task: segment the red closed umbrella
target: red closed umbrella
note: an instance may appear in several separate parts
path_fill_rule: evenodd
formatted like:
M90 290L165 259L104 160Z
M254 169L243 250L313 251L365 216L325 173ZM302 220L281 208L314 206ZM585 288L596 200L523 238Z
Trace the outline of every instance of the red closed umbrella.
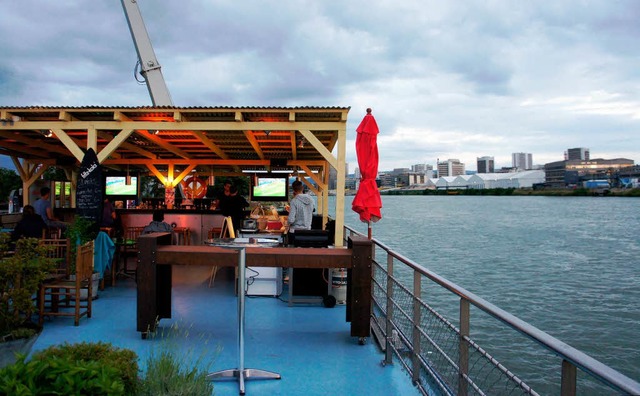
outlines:
M377 135L379 131L376 121L371 113L371 109L367 108L367 113L356 130L357 134L356 143L356 149L361 178L360 185L352 203L352 209L360 215L360 220L368 223L368 235L371 239L371 222L376 222L382 218L380 210L382 206L380 195L376 181L379 160L377 142Z

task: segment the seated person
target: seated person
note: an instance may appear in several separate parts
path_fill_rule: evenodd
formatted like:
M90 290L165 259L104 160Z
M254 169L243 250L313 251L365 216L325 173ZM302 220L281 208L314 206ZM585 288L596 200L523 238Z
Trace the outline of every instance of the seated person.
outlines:
M46 225L41 217L36 214L34 207L30 205L26 205L23 209L23 215L21 220L16 225L11 235L11 239L15 241L21 238L42 238L43 231L46 227Z
M170 224L164 222L164 215L162 211L157 210L153 212L153 220L143 229L142 234L146 234L156 232L172 232L173 230Z
M48 187L42 187L40 190L41 197L36 201L34 205L35 213L41 216L43 220L48 227L57 228L64 230L68 227L68 223L60 221L54 217L53 212L51 206L50 197L50 193L51 189Z

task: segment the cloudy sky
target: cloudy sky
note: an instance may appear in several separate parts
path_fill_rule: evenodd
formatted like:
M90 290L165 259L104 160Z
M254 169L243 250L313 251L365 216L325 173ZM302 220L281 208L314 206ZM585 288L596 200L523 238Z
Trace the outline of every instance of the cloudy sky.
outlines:
M370 106L380 127L379 143L381 171L450 158L462 159L468 170L476 170L476 157L494 155L497 167L511 165L511 152L532 152L535 165L562 159L567 147L589 147L592 158L628 158L640 162L640 1L618 1L542 1L322 0L137 0L172 97L176 106L350 106L348 156L351 171L357 166L354 147L355 129ZM135 82L133 71L137 57L119 0L22 0L3 2L0 19L0 106L48 105L53 106L134 106L151 104L146 87ZM6 157L0 159L0 167L11 163Z

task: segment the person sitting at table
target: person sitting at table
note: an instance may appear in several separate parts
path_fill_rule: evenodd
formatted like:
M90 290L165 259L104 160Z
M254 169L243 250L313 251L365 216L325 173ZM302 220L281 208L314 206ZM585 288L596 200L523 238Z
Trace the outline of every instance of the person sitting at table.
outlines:
M162 211L157 210L153 212L152 221L142 230L142 234L147 234L155 232L172 232L173 230L170 224L164 222L164 215Z
M50 196L51 189L45 186L40 189L41 197L36 201L34 205L35 213L41 216L43 220L48 227L62 229L63 231L68 227L68 223L60 221L54 217L53 212L51 207Z
M42 238L43 231L46 227L46 225L41 217L36 214L34 207L30 205L26 205L23 209L23 215L21 220L16 225L11 235L11 239L15 241L21 238Z

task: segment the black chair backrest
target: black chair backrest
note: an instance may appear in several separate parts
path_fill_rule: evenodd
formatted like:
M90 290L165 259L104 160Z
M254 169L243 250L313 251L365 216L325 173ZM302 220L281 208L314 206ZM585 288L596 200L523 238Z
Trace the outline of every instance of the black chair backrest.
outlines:
M314 247L319 248L324 247L328 247L330 243L329 232L324 230L315 230L295 230L293 243L295 247Z

